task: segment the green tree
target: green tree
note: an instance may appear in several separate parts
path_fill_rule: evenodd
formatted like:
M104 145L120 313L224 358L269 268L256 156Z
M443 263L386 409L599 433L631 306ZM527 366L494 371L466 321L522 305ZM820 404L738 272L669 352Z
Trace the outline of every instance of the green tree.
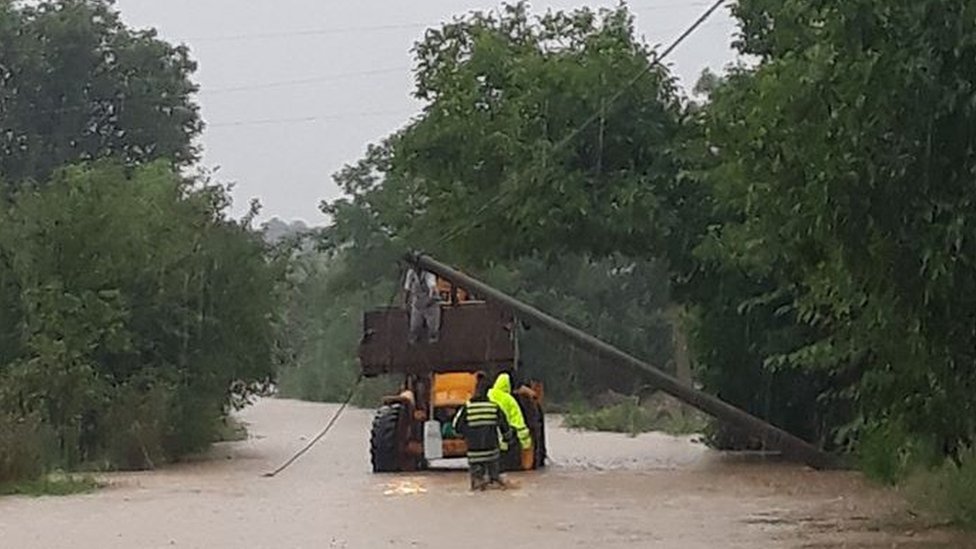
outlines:
M359 374L356 353L362 334L361 320L364 311L377 306L390 305L389 300L395 296L396 279L391 274L396 268L393 262L383 266L382 274L371 287L351 283L353 273L349 270L355 263L356 251L346 251L333 256L319 252L306 252L293 258L283 332L290 360L279 372L280 391L284 396L308 400L334 402L344 399L357 380ZM359 401L367 405L375 405L379 399L374 390L360 395ZM378 389L392 390L388 379L372 385Z
M4 349L0 366L0 412L38 419L54 433L59 450L57 461L66 467L94 461L120 467L145 467L204 447L214 439L216 424L234 402L250 394L272 375L273 320L276 309L276 268L267 261L260 237L222 214L228 201L223 188L181 179L163 162L132 171L112 162L60 170L40 188L25 188L15 193L11 204L0 209L0 288L3 302L14 305L3 314L3 339L14 344Z
M340 173L337 179L347 196L324 206L335 222L325 233L325 247L343 251L343 268L352 286L371 287L378 275L388 280L390 265L406 250L421 247L449 261L478 266L483 277L520 294L558 307L558 312L630 349L667 361L670 357L670 333L659 309L669 294L666 270L651 250L678 220L670 215L652 227L638 222L649 209L670 213L649 188L685 204L694 202L687 178L679 177L679 154L667 147L684 131L682 110L672 79L664 68L649 65L647 49L633 39L632 22L626 10L560 12L533 19L522 4L507 7L498 15L476 14L432 31L417 47L417 97L429 102L422 117L368 152L364 159ZM596 391L609 386L636 388L640 376L622 372L616 385L584 354L564 352L567 348L536 332L527 337L526 352L547 375L572 369L572 382L559 392ZM603 119L587 127L578 143L572 131L600 107ZM615 251L639 250L645 259L602 258ZM562 299L545 286L545 278L559 278L555 287ZM613 105L604 100L619 90L624 92ZM559 250L573 250L574 257L560 257ZM626 83L639 73L638 81L631 87ZM678 238L666 241L680 249Z
M495 265L483 271L488 279L638 355L666 366L671 356L670 334L661 310L675 300L691 308L696 360L706 387L726 399L810 439L823 439L825 431L818 397L826 379L766 368L765 359L784 344L766 332L788 334L792 341L810 337L793 319L777 313L781 304L742 306L771 282L742 273L715 251L717 229L736 214L716 209L708 172L718 161L703 133L703 106L685 106L665 68L652 64L653 52L636 41L627 10L557 13L533 20L519 4L497 16L475 15L431 33L418 46L418 97L429 102L424 115L341 174L348 197L328 206L336 222L333 234L364 244L363 234L378 235L396 251L418 246L456 263ZM560 396L589 396L605 388L632 391L641 385L638 373L615 371L537 331L526 337L526 356L539 363L545 378L566 382L556 390ZM655 266L639 281L619 272L621 265ZM600 293L616 284L623 291ZM373 240L372 251L385 246Z
M192 96L198 88L188 78L196 68L185 46L173 46L156 38L155 30L139 31L126 27L109 0L53 0L34 3L0 1L0 176L11 186L29 178L42 182L58 167L77 162L113 157L127 164L143 164L160 158L185 166L198 156L193 141L204 127Z
M770 366L830 373L835 379L834 392L845 391L855 400L858 419L853 425L932 441L951 452L976 434L976 338L972 329L976 300L976 283L971 275L976 248L970 233L976 218L973 189L976 75L967 62L976 56L976 7L964 2L936 1L775 2L751 0L740 2L736 12L744 24L740 50L762 59L757 69L736 71L713 96L708 122L709 140L722 158L714 174L716 191L731 220L721 229L720 246L730 264L776 283L772 291L789 296L781 311L809 328L812 340L800 340L766 357Z
M669 301L667 272L661 264L617 257L599 261L580 256L568 256L557 259L529 257L497 264L478 273L485 280L637 355L650 357L672 370L671 326L664 313ZM318 253L306 253L292 260L292 285L285 329L291 361L281 372L281 390L284 395L312 400L334 401L343 398L357 378L356 350L361 337L361 315L368 309L402 303L398 292L399 280L394 256L361 277L354 271L368 253L346 242L341 252L331 256ZM550 333L530 327L520 335L520 349L524 364L523 375L546 381L548 398L558 403L589 399L609 389L630 394L641 390L648 382L639 372L623 370L573 348ZM372 406L378 400L363 400Z
M283 370L282 389L285 394L327 400L342 397L355 375L354 353L360 336L358 320L365 309L394 303L399 282L396 263L408 249L429 238L428 245L451 231L451 226L426 220L417 188L396 171L398 146L412 134L408 129L369 149L365 158L341 171L335 179L348 196L323 205L333 222L320 234L321 255L303 255L294 264L296 285L289 310L289 337L296 367ZM578 254L565 256L543 255L502 258L476 269L479 276L641 356L649 356L666 366L671 358L671 329L663 313L670 300L668 273L663 262L622 257L599 258ZM634 391L645 385L639 373L617 370L537 329L523 333L523 350L527 374L550 382L548 394L557 401L591 397L603 390ZM441 258L450 261L464 260L464 254L452 247L442 247Z
M558 257L528 256L496 266L483 274L488 282L625 351L650 360L674 374L672 339L672 324L666 313L671 301L668 272L663 262L632 259L617 255L600 259L577 254L568 254ZM530 326L521 333L520 349L524 363L524 375L545 381L547 394L556 402L591 400L609 390L627 394L637 394L650 385L642 372L629 370L578 349L561 337Z
M702 381L716 393L811 439L856 443L862 432L903 433L906 438L927 439L952 453L974 434L974 308L972 206L974 73L965 63L976 55L976 7L946 0L883 2L879 0L796 2L744 0L734 8L743 28L737 47L760 60L755 67L735 69L720 82L708 81L709 103L687 108L663 68L649 65L652 52L634 41L626 11L557 13L533 20L520 4L495 15L477 14L430 32L418 46L417 96L428 103L422 116L355 165L348 198L330 205L392 250L420 246L453 261L487 266L542 255L602 258L615 253L667 262L677 299L690 307ZM916 441L894 442L898 456L926 445Z
M557 12L534 19L521 4L507 7L499 14L475 14L430 32L415 48L418 63L416 96L427 104L421 117L367 156L368 165L355 168L383 174L348 191L396 241L442 254L457 252L468 261L480 262L532 254L541 249L553 254L568 248L600 255L612 253L663 257L666 252L687 249L677 226L689 223L700 197L683 172L679 136L685 131L683 110L673 80L664 67L650 64L651 51L634 39L631 17L626 10ZM405 207L382 209L385 204L396 201ZM599 116L586 125L593 112Z

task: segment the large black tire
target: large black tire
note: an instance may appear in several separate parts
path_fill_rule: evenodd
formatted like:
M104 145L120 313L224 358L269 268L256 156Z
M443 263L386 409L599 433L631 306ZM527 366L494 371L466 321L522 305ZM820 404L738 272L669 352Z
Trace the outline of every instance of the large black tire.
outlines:
M400 468L399 457L400 452L399 443L399 425L402 408L401 404L383 405L376 413L373 420L370 439L370 448L372 471L376 473L398 472Z

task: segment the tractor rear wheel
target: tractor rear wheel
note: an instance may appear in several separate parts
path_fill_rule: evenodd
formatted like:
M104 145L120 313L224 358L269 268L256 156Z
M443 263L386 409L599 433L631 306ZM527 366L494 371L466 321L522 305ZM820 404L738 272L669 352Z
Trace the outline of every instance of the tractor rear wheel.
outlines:
M374 473L396 472L400 470L399 424L403 406L399 404L383 405L376 413L373 420L370 439L370 448L372 468Z

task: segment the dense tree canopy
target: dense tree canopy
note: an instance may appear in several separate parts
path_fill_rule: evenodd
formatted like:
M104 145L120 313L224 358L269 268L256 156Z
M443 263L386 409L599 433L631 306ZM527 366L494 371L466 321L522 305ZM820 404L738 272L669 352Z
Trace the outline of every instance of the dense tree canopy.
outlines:
M969 3L942 1L768 2L742 1L737 11L745 23L741 49L764 58L757 70L735 72L715 96L708 117L709 138L722 156L714 178L720 203L736 217L721 230L720 242L726 258L747 271L774 279L777 291L792 296L783 308L817 333L813 340L770 358L777 365L841 373L852 386L862 421L870 425L902 423L910 434L935 437L952 448L976 431L976 366L974 321L976 287L972 273L976 244L970 236L976 217L974 202L976 95L976 8Z
M0 413L37 417L55 433L66 465L105 460L120 466L144 466L209 444L231 391L243 396L250 389L234 382L269 379L272 374L272 333L268 318L275 310L274 274L266 264L262 242L220 214L227 198L218 187L193 188L160 164L149 165L129 175L120 165L102 164L91 167L59 170L41 190L18 191L11 206L0 210L0 299L6 306L0 321Z
M361 178L345 189L396 238L437 252L457 251L470 260L482 262L541 251L554 254L571 246L601 255L619 252L645 256L683 247L681 236L700 198L682 171L681 141L683 110L672 78L663 67L650 65L650 51L634 39L631 19L626 10L561 12L534 19L521 4L496 15L477 14L429 32L417 48L417 97L428 103L419 119L367 155L362 165L349 169L362 173L382 173L382 177Z
M153 31L135 31L123 25L111 2L98 0L56 0L37 2L0 1L0 227L0 483L36 475L48 467L147 467L203 448L213 440L230 407L250 396L272 377L275 362L278 262L266 256L266 246L245 220L236 223L225 216L229 201L226 189L201 178L187 178L182 172L197 157L193 140L202 127L192 95L197 87L188 79L195 67L186 49L157 40Z
M311 284L329 288L314 294L342 302L334 308L346 324L368 305L388 305L397 284L395 262L407 249L425 249L443 259L472 267L487 281L532 301L630 351L673 369L671 324L664 314L670 303L667 263L654 253L678 240L664 237L680 223L671 212L693 203L687 178L679 177L681 153L668 149L683 130L684 111L667 70L649 65L648 49L633 39L631 19L625 10L554 13L534 19L521 4L497 14L475 14L428 32L415 49L418 64L416 96L428 102L422 115L404 129L370 149L361 161L346 168L335 178L347 196L323 206L334 222L323 232L322 243L335 260L320 265L325 274ZM527 374L550 381L550 396L560 400L589 398L608 389L631 392L644 386L641 374L612 368L544 332L533 330L522 336ZM307 347L309 365L284 373L289 394L306 394L292 382L302 376L313 386L334 373L321 371L331 367L353 369L354 331ZM624 93L579 135L574 130L618 90ZM320 333L336 333L337 317L310 319ZM668 214L653 226L633 222L651 210ZM642 250L637 259L620 253ZM645 188L660 190L661 199Z
M972 258L973 132L976 20L968 3L934 0L926 2L742 0L733 8L743 27L736 45L759 62L719 78L709 75L696 92L710 98L697 105L680 96L664 67L650 65L655 53L635 41L627 11L556 13L533 19L520 4L493 15L476 14L431 32L417 46L417 96L428 102L422 115L343 173L348 197L327 206L337 221L329 232L333 246L343 242L377 262L415 246L490 273L493 265L579 254L598 262L615 254L666 264L675 298L691 312L691 336L701 381L719 395L825 445L854 444L878 429L952 450L973 437L976 416Z
M28 178L45 181L54 169L69 163L112 157L130 165L164 158L181 166L195 159L197 152L192 142L203 128L193 96L197 86L188 79L196 67L184 46L173 46L156 38L155 31L136 31L125 26L109 1L57 0L29 3L0 0L0 178L12 185Z
M976 167L976 4L949 0L740 0L732 10L742 25L736 46L756 63L702 78L693 101L683 95L653 50L636 39L628 9L560 11L532 17L524 4L464 17L427 32L416 46L416 97L425 102L422 113L335 176L345 196L322 205L331 225L294 236L278 222L267 229L279 253L271 255L247 224L226 219L223 188L177 175L197 157L192 139L200 132L189 52L123 26L109 1L53 0L37 3L0 2L0 252L0 440L56 441L60 462L143 466L204 445L234 397L249 394L283 355L281 387L290 396L339 399L356 379L355 352L363 309L392 303L399 284L396 260L409 249L425 249L661 367L673 366L674 317L685 317L698 379L706 390L826 447L856 449L890 472L906 469L918 455L957 457L976 434L976 242L973 238ZM604 390L636 392L645 386L639 373L612 369L552 336L529 329L523 349L529 375L545 379L557 400L587 399ZM0 482L9 475L10 449L27 446L0 442Z

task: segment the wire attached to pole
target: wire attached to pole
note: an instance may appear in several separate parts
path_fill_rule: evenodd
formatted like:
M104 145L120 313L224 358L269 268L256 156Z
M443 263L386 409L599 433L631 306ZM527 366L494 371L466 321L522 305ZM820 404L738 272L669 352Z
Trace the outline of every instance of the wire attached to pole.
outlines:
M276 476L289 467L305 454L323 438L331 429L345 410L364 380L361 374L353 386L350 390L346 398L325 427L304 447L276 469L271 472L261 475L266 478L271 478Z

